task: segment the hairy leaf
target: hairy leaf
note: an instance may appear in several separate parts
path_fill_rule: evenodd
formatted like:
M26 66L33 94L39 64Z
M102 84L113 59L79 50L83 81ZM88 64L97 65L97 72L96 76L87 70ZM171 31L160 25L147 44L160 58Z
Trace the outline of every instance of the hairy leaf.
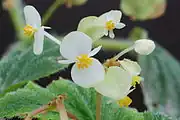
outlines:
M23 47L19 44L16 44L16 46L13 46L7 54L1 59L0 64L0 93L4 93L3 92L8 90L5 90L10 88L7 88L13 86L11 85L19 84L20 82L32 80L36 80L42 77L44 77L56 72L57 72L67 66L56 63L56 58L60 56L59 50L59 46L48 40L46 40L44 46L44 50L42 54L38 56L33 53L32 46Z
M180 87L180 78L179 80L180 66L179 61L178 61L166 50L158 45L157 46L155 50L152 54L151 54L147 56L139 56L139 62L142 68L142 76L144 77L143 88L145 99L146 104L151 111L156 111L163 112L170 115L174 117L179 117L180 115L180 103L179 105L180 97Z
M85 89L78 86L70 81L66 80L59 80L54 82L46 88L42 88L39 86L31 82L24 87L25 88L20 89L15 92L7 93L4 97L0 99L0 118L5 117L7 117L20 116L21 114L30 112L46 104L50 101L54 99L57 95L64 94L68 95L66 100L65 98L65 104L67 111L71 113L76 116L79 120L95 120L95 116L96 112L95 108L96 98L96 92L92 89ZM116 103L109 102L109 99L104 97L102 103L102 120L120 120L118 119L125 120L170 120L169 118L159 114L158 115L153 113L140 113L135 110L136 109L126 108L119 108ZM46 118L47 119L57 119L58 117L58 113L54 112L49 112L44 114L36 116L40 119Z

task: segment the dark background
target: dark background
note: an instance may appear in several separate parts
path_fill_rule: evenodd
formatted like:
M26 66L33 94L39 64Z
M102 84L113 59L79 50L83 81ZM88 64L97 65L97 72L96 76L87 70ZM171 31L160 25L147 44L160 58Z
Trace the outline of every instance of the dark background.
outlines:
M161 17L157 19L140 22L134 22L130 20L130 18L124 15L122 20L127 26L123 29L115 32L117 37L126 37L130 31L135 26L139 26L148 30L150 38L158 43L164 47L174 55L178 59L180 59L179 35L180 33L179 29L180 27L180 0L167 0L167 8L165 14ZM46 25L51 27L58 34L65 34L74 30L76 30L78 24L80 20L84 17L92 15L98 16L107 11L114 9L119 9L120 0L89 0L85 5L69 9L64 6L59 7L54 13L51 18ZM15 35L13 26L10 18L7 11L2 10L2 4L0 7L0 56L4 53L9 45L15 41ZM133 102L130 106L136 108L140 111L147 110L143 103L143 98L140 86L139 85L134 92L130 94L130 97L133 98ZM25 3L32 5L38 10L42 16L47 9L55 0L24 0ZM50 81L55 78L57 78L60 74L64 77L69 77L68 69L66 72L62 72L54 74L47 78L42 78L40 84L45 85L48 83L41 82L45 80L43 79L48 79ZM115 53L108 51L105 52L100 52L103 54L99 56L101 60L109 57Z

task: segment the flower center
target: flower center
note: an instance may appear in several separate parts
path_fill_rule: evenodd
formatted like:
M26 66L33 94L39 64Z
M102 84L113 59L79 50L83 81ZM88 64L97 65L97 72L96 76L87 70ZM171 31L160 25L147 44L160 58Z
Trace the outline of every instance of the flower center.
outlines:
M28 36L31 36L38 30L29 25L26 25L24 28L24 34Z
M106 28L109 30L113 30L115 27L115 22L114 24L112 20L110 20L106 22Z
M93 59L91 58L86 54L83 54L79 56L78 55L76 64L78 68L79 69L83 69L88 68L91 64L92 66Z

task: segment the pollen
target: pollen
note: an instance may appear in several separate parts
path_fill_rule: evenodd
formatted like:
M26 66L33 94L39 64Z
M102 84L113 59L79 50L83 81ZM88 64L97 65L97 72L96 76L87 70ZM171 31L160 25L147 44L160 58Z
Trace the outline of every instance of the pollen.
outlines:
M107 60L106 60L104 64L104 66L108 68L112 66L120 66L120 62L112 58Z
M78 68L79 69L83 69L87 68L92 65L93 59L91 58L86 54L83 54L79 56L78 55L76 64Z
M26 25L24 28L24 35L29 36L31 36L38 30L29 25Z
M140 76L133 76L132 80L132 84L130 84L134 87L137 85L135 84L140 84L141 78Z
M108 30L112 30L115 29L115 23L111 20L110 20L106 22L106 27Z
M127 96L122 99L118 101L119 106L122 107L127 107L132 103L132 99Z

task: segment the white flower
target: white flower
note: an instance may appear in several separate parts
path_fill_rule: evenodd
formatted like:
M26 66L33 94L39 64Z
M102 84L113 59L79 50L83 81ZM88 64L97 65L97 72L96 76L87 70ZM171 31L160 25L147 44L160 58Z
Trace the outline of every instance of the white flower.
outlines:
M110 38L114 38L115 36L113 31L116 27L116 29L120 29L126 26L125 25L125 24L120 22L122 14L121 11L117 10L112 10L110 11L106 13L105 13L98 18L98 21L102 23L105 28L104 33L107 37L109 31L109 36Z
M41 26L41 18L37 10L32 6L29 5L24 7L24 13L26 22L26 26L24 28L24 34L28 36L34 36L34 40L33 49L34 54L38 55L42 53L43 49L44 37L44 35L51 39L53 41L57 43L57 44L61 44L59 43L61 42L48 33L43 30L46 29L50 29L50 27Z
M123 68L124 69L129 72L132 76L139 75L141 71L141 68L137 62L132 61L128 59L123 59L125 60L121 60L120 63L120 64Z
M72 80L77 84L83 87L87 88L92 87L98 83L104 80L104 73L105 73L103 65L96 59L91 57L98 53L101 48L101 46L98 47L91 51L92 47L92 40L90 37L83 33L82 32L74 31L65 36L61 43L60 52L63 57L67 59L68 60L63 60L57 61L62 64L66 64L75 63L72 68L71 73Z
M125 60L121 60L120 63L121 67L128 72L129 72L132 77L132 85L134 88L137 83L140 84L140 80L141 81L144 79L142 77L138 76L140 74L141 70L141 68L137 62L132 61L128 59L123 59Z
M141 40L137 40L134 45L134 50L138 53L142 55L148 55L153 52L153 51L155 48L155 43L151 40L143 39L139 39Z
M103 95L111 98L115 100L120 100L127 96L129 93L133 91L134 90L130 90L132 81L131 76L128 72L120 67L114 66L110 67L109 67L106 72L104 81L101 82L95 86L95 90Z

